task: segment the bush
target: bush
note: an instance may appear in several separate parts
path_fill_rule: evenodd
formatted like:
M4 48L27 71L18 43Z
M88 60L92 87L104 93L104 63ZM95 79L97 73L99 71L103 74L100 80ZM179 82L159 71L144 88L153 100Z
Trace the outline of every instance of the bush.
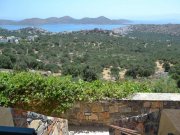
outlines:
M126 75L129 76L133 77L134 80L135 78L136 80L137 76L144 77L148 77L153 74L154 74L154 68L153 67L149 67L146 65L144 66L137 66L133 67L126 71Z
M167 62L166 61L163 65L164 70L165 72L169 72L170 68L170 64Z
M178 88L180 88L180 80L178 80L177 83Z
M92 82L91 81L97 80L97 76L96 73L92 70L94 69L92 69L88 66L86 66L83 71L83 75L82 76L84 81Z
M8 56L2 55L0 55L0 68L11 69L12 69L12 64L11 60Z
M134 78L132 79L136 79L138 74L138 68L134 67L132 67L132 68L127 70L125 75L128 76L130 76Z
M51 71L55 73L59 72L59 66L55 64L46 64L44 68L46 70L47 70Z
M116 67L112 67L111 70L111 76L112 76L116 79L114 80L119 80L119 73L120 69Z
M105 98L115 98L119 99L127 96L133 93L140 92L150 92L151 90L147 83L130 81L120 82L106 82L98 80L94 81L88 82L82 80L74 81L71 76L60 77L56 77L52 76L46 77L39 74L26 72L18 72L16 73L0 73L0 96L1 100L0 101L0 105L4 106L21 107L21 109L32 110L50 115L61 113L70 108L72 104L76 101L92 101L101 100Z
M153 80L151 83L153 84L151 84L152 90L153 92L164 93L175 93L175 92L179 93L180 91L177 87L176 82L176 81L169 77L167 78L162 78L157 80Z
M82 71L81 72L81 67L80 66L70 65L66 66L68 65L64 65L62 69L62 74L65 75L72 75L73 78L76 77L80 76Z

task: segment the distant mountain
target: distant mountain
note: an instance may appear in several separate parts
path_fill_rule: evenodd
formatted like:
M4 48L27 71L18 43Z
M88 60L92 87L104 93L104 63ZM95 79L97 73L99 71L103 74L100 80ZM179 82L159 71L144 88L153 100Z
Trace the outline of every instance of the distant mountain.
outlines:
M65 16L60 18L54 17L47 18L45 19L37 18L33 18L25 19L20 21L4 20L0 20L0 25L34 25L51 24L124 24L133 23L129 20L122 19L116 20L112 20L107 18L103 16L102 16L95 18L88 18L88 17L80 19L75 19L69 16Z
M10 20L4 20L0 19L0 25L12 24L15 23L14 21Z

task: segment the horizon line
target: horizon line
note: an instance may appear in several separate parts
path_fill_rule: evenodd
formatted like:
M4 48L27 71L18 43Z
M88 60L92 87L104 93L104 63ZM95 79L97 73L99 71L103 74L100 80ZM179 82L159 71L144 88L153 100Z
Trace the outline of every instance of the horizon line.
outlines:
M81 20L79 19L89 18L93 18L91 19L102 17L112 20L123 20L138 21L153 21L168 20L178 20L178 17L176 16L180 16L180 14L168 14L164 15L154 15L143 17L144 16L139 17L141 16L135 17L136 16L129 17L131 16L127 17L107 17L103 15L98 16L94 17L90 17L86 16L82 17L75 17L68 15L61 16L59 17L55 16L43 17L30 17L18 19L15 19L11 18L13 19L7 18L0 18L0 20L7 20L16 21L20 21L28 19L42 19L57 18L69 17L74 19ZM154 17L156 18L153 18ZM174 18L175 17L177 18ZM136 18L138 19L135 19Z

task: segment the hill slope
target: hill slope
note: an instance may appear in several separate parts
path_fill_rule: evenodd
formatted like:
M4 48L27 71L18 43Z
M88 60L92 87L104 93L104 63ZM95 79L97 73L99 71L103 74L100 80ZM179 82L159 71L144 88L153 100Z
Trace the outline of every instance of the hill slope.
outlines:
M158 60L175 64L179 63L180 59L180 50L179 45L180 41L179 37L167 34L156 33L146 32L133 32L125 36L115 35L110 31L97 30L73 32L71 33L61 33L55 34L47 33L41 30L37 29L29 28L16 31L12 31L0 30L0 35L3 36L9 35L20 36L22 35L21 39L25 38L24 40L20 40L20 44L0 44L1 56L0 60L1 60L0 68L23 69L35 69L50 70L53 72L57 72L62 71L62 74L70 74L74 76L78 76L82 74L85 69L89 70L88 65L91 69L93 73L94 72L101 76L103 69L106 68L113 67L110 69L113 76L119 75L119 70L124 71L122 70L127 69L129 75L148 76L154 74L156 66L155 63ZM24 35L29 36L29 33L39 36L37 37L34 42L27 41Z
M131 21L129 20L122 19L116 20L112 20L107 18L103 16L102 16L95 18L89 18L75 19L71 17L67 16L63 16L65 17L56 18L58 17L52 17L44 19L37 18L33 18L25 19L20 21L4 20L0 20L0 25L34 25L51 24L124 24L131 23Z

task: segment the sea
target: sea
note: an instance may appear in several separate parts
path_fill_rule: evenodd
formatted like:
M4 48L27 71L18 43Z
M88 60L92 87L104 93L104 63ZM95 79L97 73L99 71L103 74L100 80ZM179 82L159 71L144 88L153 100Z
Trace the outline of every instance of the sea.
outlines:
M104 30L111 30L113 29L128 26L126 25L99 25L83 24L49 24L45 25L0 25L1 28L4 28L10 30L16 30L28 27L34 27L41 28L50 32L69 32L74 31L87 30L91 30L96 28Z

